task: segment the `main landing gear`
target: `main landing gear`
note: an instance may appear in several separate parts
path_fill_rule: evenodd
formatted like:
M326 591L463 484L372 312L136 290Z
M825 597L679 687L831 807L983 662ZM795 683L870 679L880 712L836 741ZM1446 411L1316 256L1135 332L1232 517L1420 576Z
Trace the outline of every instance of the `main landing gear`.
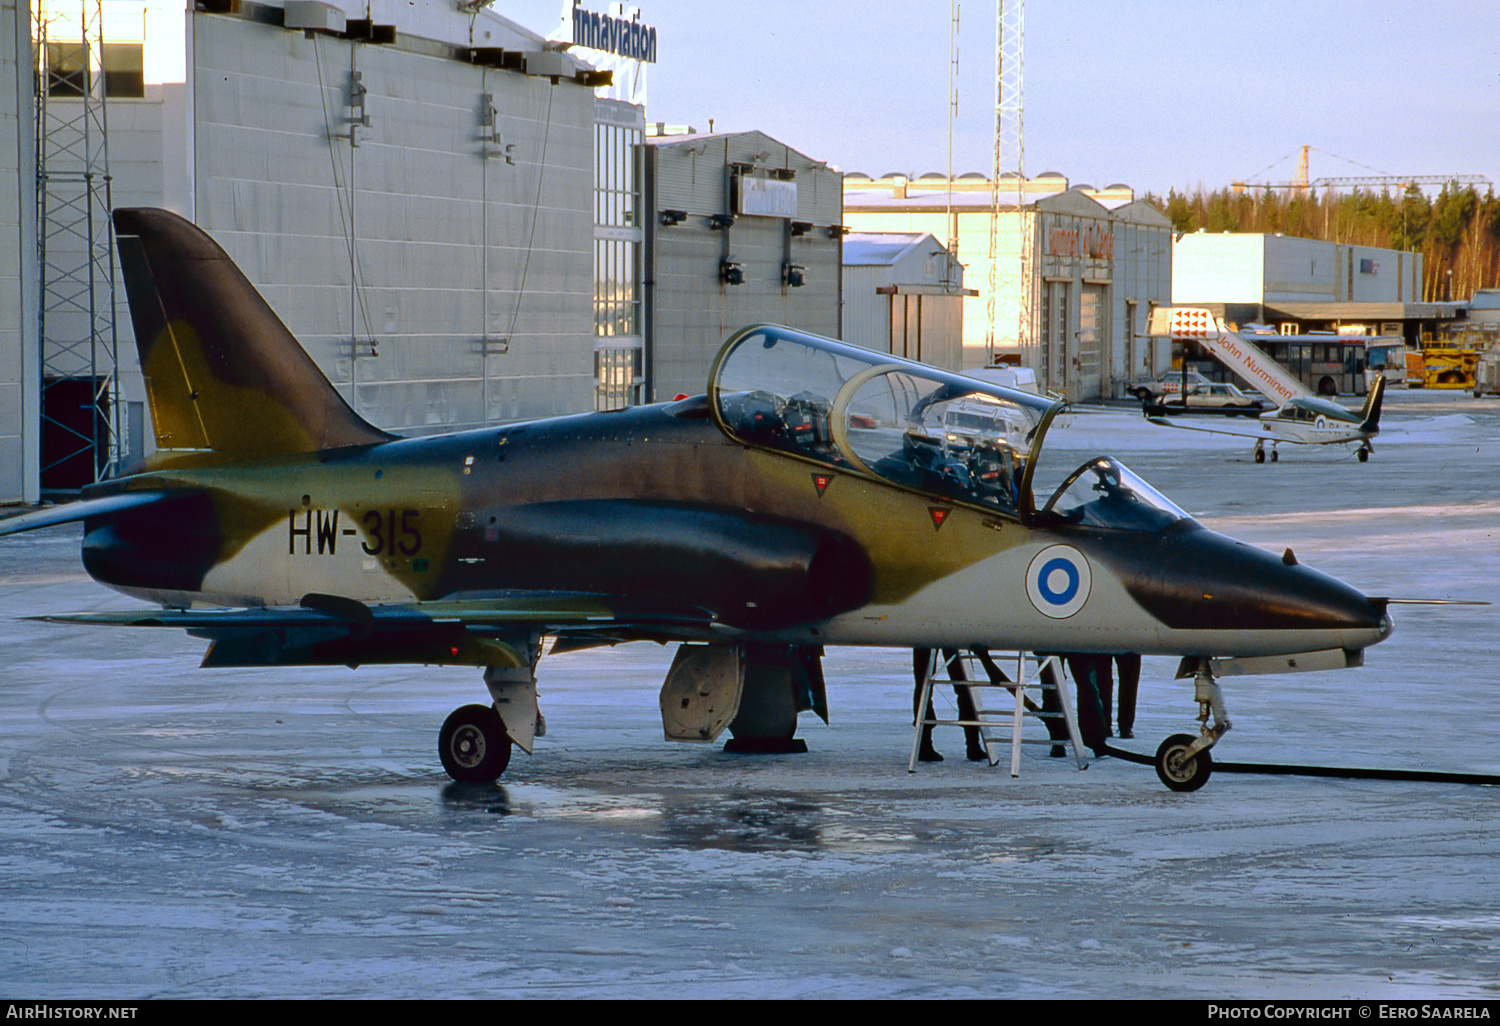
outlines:
M473 704L460 707L446 719L439 733L439 756L445 770L456 781L467 783L494 783L508 767L513 745L528 753L532 751L534 739L545 734L545 721L539 714L536 694L535 667L540 655L540 639L532 638L520 658L529 658L529 664L510 666L491 666L485 669L484 680L493 702L492 706Z
M1258 440L1255 445L1253 454L1254 462L1260 464L1266 462L1266 452L1263 441ZM1279 458L1275 442L1271 442L1270 457L1271 462L1277 462Z
M444 722L439 736L439 754L443 767L455 781L470 783L491 783L498 779L510 762L512 742L499 716L492 707L472 703L455 710Z
M1181 792L1195 791L1205 785L1212 774L1212 759L1209 751L1232 725L1228 718L1222 693L1210 670L1208 660L1200 658L1195 673L1195 697L1199 705L1200 735L1196 738L1186 734L1175 734L1163 741L1156 754L1155 766L1158 777L1170 790ZM1212 727L1208 722L1211 712L1213 719Z

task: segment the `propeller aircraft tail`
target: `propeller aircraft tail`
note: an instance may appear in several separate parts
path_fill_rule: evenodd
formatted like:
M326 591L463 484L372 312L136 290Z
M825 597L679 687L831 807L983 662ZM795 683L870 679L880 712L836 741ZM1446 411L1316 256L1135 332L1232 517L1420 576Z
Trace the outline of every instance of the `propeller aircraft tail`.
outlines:
M1384 375L1377 375L1370 386L1364 407L1362 411L1360 429L1371 436L1379 432L1379 421L1386 382Z
M158 448L150 466L211 465L384 441L394 437L370 425L350 407L232 260L206 233L179 216L159 209L123 208L114 212L117 243Z

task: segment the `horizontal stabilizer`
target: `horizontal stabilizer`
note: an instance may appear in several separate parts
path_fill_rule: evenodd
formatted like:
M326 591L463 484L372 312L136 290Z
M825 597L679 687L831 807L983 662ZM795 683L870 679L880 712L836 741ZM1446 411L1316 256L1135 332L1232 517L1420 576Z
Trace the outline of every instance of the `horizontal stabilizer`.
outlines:
M153 491L122 493L44 508L0 521L0 536L7 535L69 523L153 504L173 495L180 497L182 492L169 493Z

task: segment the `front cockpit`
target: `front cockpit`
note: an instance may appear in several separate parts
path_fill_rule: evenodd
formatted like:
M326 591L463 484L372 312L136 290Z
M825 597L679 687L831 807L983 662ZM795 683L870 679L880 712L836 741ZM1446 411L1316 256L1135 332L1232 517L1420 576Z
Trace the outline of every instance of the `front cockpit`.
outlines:
M1038 516L1041 522L1055 524L1076 524L1097 528L1158 532L1178 522L1191 520L1189 515L1114 458L1100 457L1088 461L1065 480Z
M1046 432L1064 403L881 353L780 327L758 326L744 330L724 345L709 384L711 406L723 430L746 445L790 453L813 462L866 475L943 500L965 503L1028 522L1160 532L1188 515L1117 461L1104 457L1091 459L1067 478L1039 513L1032 492L1032 478Z

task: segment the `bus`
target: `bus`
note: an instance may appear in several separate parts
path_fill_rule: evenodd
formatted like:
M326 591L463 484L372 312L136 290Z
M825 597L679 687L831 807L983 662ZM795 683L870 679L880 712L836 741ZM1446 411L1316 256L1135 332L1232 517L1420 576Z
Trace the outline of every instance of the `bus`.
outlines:
M1302 335L1253 335L1253 342L1318 395L1366 394L1373 377L1378 374L1387 378L1387 387L1406 384L1406 345L1402 338L1395 336L1365 336L1322 334Z

